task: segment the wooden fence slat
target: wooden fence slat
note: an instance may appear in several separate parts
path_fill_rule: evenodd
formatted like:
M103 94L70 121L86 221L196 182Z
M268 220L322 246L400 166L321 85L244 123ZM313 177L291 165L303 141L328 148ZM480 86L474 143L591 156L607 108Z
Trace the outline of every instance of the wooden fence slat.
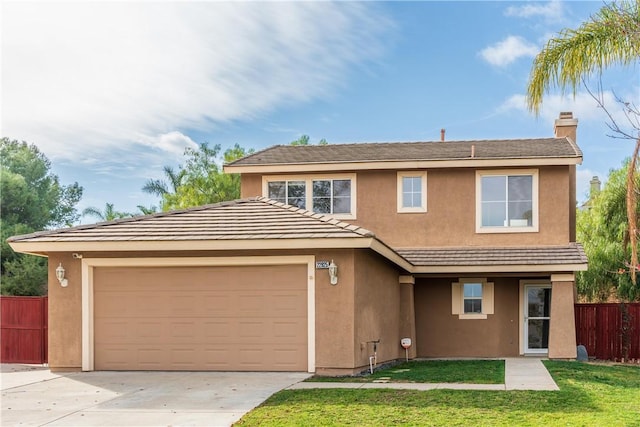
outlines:
M622 322L622 314L619 303L603 303L601 304L575 304L575 311L576 335L577 344L585 346L589 355L604 360L622 359L623 355ZM640 358L640 302L627 304L631 322L629 358L634 359Z
M2 296L0 300L0 361L4 363L32 363L39 364L47 362L48 304L48 297L24 297Z

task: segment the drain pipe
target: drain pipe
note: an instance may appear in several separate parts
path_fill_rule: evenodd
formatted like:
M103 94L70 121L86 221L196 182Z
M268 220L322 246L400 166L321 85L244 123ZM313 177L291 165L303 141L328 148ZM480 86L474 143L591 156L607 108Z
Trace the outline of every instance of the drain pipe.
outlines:
M377 346L380 342L380 338L377 340L373 341L369 341L367 342L373 344L373 355L369 356L370 373L373 374L374 370L377 366Z

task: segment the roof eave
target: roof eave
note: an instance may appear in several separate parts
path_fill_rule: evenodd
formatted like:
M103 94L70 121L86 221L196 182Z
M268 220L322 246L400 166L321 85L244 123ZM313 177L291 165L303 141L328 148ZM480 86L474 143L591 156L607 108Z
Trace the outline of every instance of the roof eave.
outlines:
M20 253L39 255L60 252L105 252L170 251L210 251L233 250L267 250L346 248L367 248L371 247L375 238L371 237L355 237L307 238L292 238L221 240L166 240L144 241L131 240L113 241L40 241L36 242L22 241L14 241L9 243L13 250Z
M368 248L378 253L406 271L411 271L413 265L388 246L374 237L343 237L344 238L259 239L234 240L172 241L111 241L77 242L49 241L32 242L24 241L20 242L14 241L9 243L12 248L16 252L40 256L47 256L51 253L70 252L136 252L151 251L155 252L174 251L211 251L234 250L290 250L347 248L352 249Z
M340 170L375 170L408 169L457 168L486 167L556 166L575 165L582 164L582 156L567 156L565 157L534 157L487 159L470 158L429 160L392 160L349 162L348 161L320 162L286 163L257 164L245 165L225 165L223 169L225 173L272 173L295 172L326 172Z
M564 272L587 271L588 263L569 263L567 264L524 264L490 265L449 265L423 266L417 265L413 267L412 273L417 274L437 273L442 274L473 273L504 273L547 272L551 273Z

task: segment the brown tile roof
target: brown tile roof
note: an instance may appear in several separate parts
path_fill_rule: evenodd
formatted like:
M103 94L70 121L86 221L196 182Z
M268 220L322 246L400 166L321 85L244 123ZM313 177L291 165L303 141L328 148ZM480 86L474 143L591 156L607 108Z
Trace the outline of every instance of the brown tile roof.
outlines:
M254 248L259 242L290 241L298 240L307 248L309 244L301 239L317 239L326 247L326 242L353 242L353 247L371 247L406 270L435 267L469 268L495 266L556 265L560 266L586 264L586 257L579 243L566 246L486 248L475 247L455 248L391 248L366 229L319 214L287 205L262 197L257 197L150 215L15 236L8 239L11 244L21 245L24 252L43 254L57 249L71 251L83 245L94 245L91 250L125 250L159 242L168 245L180 244L181 249L192 249L199 241L210 247L212 243L219 242L218 248L229 248L232 243L247 242L241 245L245 248ZM109 249L106 245L121 245L127 245Z
M442 160L453 160L470 159L473 148L475 160L491 159L548 158L582 158L582 152L574 142L567 138L543 138L535 139L485 140L432 142L402 142L313 145L303 146L279 145L271 147L230 163L228 166L322 163L374 162L379 161Z
M587 258L581 245L576 242L565 246L515 247L467 247L445 248L424 248L402 249L396 248L395 251L415 266L476 266L511 265L547 265L570 264L587 264Z
M183 210L117 220L113 221L11 237L9 242L65 242L162 241L234 240L267 239L317 239L374 237L370 231L329 217L286 205L269 199L259 197L209 205Z

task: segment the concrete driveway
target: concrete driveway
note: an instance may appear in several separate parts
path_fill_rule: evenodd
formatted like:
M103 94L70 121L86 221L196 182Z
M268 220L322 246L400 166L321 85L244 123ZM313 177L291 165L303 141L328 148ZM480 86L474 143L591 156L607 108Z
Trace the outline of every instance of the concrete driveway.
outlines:
M307 373L177 372L96 372L53 374L46 368L32 365L13 365L3 364L1 375L2 396L0 422L2 426L24 425L69 426L159 426L163 425L206 426L229 426L274 393L308 377Z

